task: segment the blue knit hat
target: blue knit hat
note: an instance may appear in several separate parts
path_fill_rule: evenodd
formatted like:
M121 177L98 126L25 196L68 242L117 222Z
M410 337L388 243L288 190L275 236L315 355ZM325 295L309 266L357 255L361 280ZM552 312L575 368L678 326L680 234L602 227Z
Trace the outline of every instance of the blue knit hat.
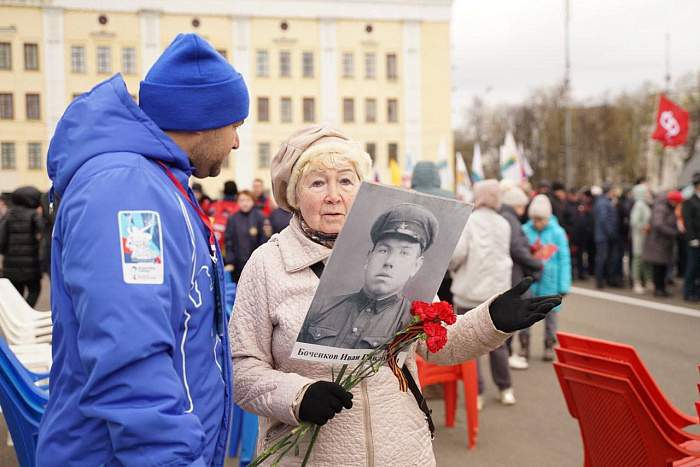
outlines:
M179 34L163 53L152 67L140 85L139 104L145 113L163 130L197 131L218 128L244 120L249 114L249 95L242 76L207 42L196 34Z

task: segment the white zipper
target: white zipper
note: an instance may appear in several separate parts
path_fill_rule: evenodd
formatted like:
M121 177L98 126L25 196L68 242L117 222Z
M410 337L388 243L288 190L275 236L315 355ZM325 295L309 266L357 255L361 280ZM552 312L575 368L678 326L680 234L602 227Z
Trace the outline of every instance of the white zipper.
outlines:
M367 467L374 467L374 459L373 438L371 422L371 413L370 409L367 385L367 381L363 380L361 383L361 389L363 405L366 451Z

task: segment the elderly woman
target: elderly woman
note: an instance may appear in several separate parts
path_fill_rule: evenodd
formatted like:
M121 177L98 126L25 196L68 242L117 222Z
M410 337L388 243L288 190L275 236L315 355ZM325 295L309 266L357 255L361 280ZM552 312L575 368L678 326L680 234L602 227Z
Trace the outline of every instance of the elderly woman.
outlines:
M388 368L384 368L348 393L330 380L330 365L289 359L319 282L311 266L327 261L352 205L362 180L371 177L371 160L358 143L328 124L316 124L301 128L282 145L271 166L274 198L280 207L294 214L290 225L254 252L241 275L230 328L234 374L234 399L242 408L260 416L258 452L276 442L286 427L307 421L326 426L321 430L310 458L310 465L410 465L423 466L435 464L428 424L412 393L400 391L396 378ZM527 282L497 297L493 297L456 321L449 329L447 347L435 354L429 354L423 342L411 347L405 364L415 377L416 373L415 353L432 363L451 365L472 359L501 345L510 333L541 319L562 298L522 299L519 295L529 286ZM299 465L308 446L302 442L300 457L289 453L280 465Z

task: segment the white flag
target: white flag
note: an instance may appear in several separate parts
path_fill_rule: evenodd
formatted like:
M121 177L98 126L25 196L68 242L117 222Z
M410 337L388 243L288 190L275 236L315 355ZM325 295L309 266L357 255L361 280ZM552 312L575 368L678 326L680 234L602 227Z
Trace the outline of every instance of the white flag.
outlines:
M527 181L534 173L534 172L530 165L525 156L525 152L523 144L519 142L518 146L518 150L519 160L521 164L523 181Z
M456 180L456 195L459 200L466 202L472 202L473 197L469 175L463 158L460 152L456 152L456 165L455 170Z
M471 180L475 183L484 180L485 177L481 155L480 144L477 142L474 147L474 152L471 167Z
M505 140L505 144L500 147L500 178L511 180L518 186L522 180L522 168L519 159L518 150L513 136L511 132L507 132Z

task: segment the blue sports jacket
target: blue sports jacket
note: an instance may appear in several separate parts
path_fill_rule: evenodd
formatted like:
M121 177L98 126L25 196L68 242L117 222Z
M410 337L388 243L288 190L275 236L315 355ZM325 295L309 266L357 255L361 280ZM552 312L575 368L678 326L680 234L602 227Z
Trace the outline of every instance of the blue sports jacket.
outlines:
M38 432L37 466L101 465L220 466L224 463L231 402L231 361L225 317L217 291L224 289L223 264L219 251L211 256L208 231L192 204L197 202L187 183L192 170L188 157L133 101L120 75L116 75L73 101L59 122L49 150L47 166L56 194L61 197L52 240L51 303L53 322L53 364L50 377L50 398ZM189 200L180 192L159 162L165 164L185 189Z

